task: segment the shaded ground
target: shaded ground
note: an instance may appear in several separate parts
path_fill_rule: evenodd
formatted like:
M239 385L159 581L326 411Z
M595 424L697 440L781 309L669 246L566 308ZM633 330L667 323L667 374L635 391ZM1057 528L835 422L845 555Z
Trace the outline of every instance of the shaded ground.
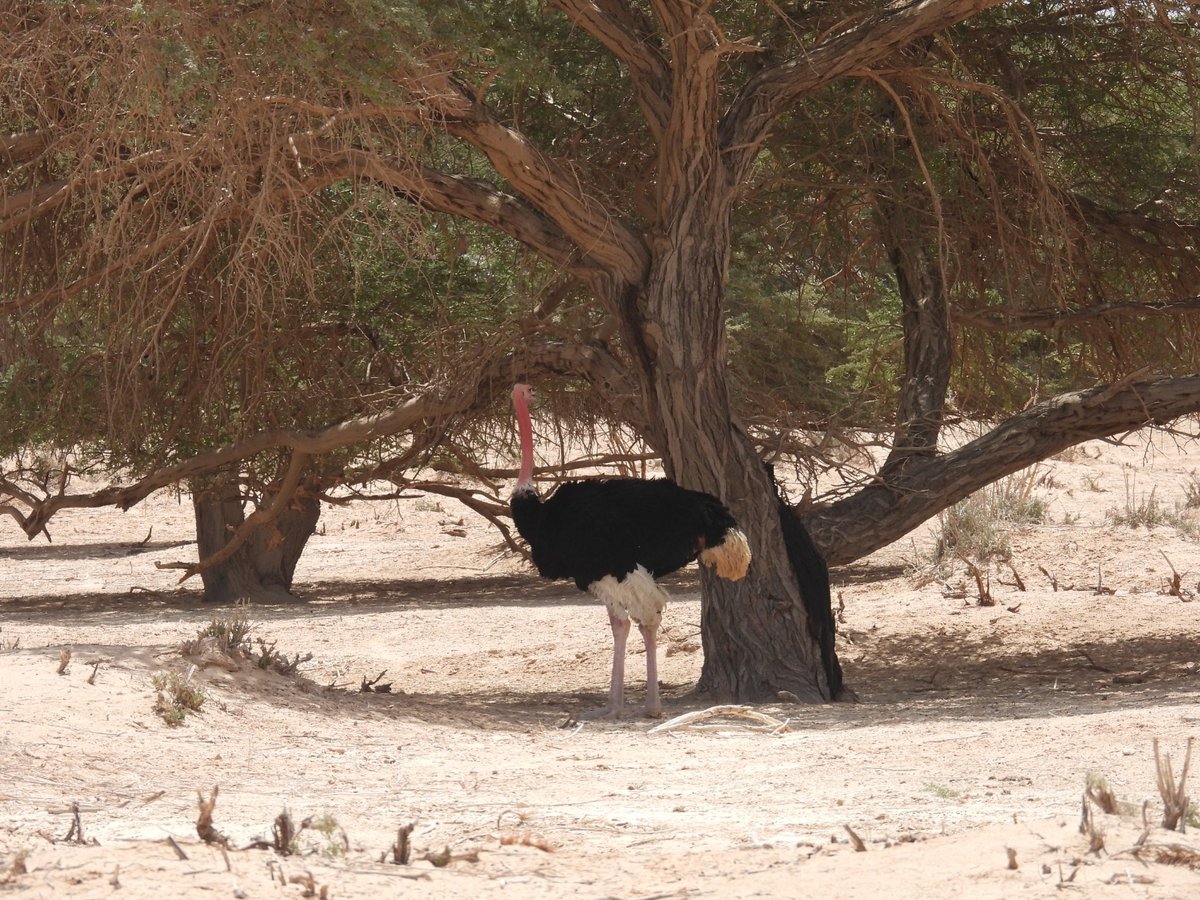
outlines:
M1105 775L1119 797L1160 815L1151 742L1157 736L1179 769L1187 738L1200 733L1200 601L1200 562L1187 505L1200 452L1195 446L1098 444L1042 467L1037 494L1049 503L1049 523L1012 532L1013 565L987 568L995 606L982 606L963 566L930 581L927 533L834 574L835 592L845 603L839 647L858 705L762 707L792 729L775 735L738 730L648 734L648 722L568 724L571 713L603 699L611 643L601 608L567 586L539 583L518 560L502 557L485 525L431 502L329 509L298 574L305 602L251 609L254 632L285 653L312 652L297 674L192 667L177 649L219 614L153 564L193 557L189 503L157 498L128 512L55 519L52 545L25 543L11 528L0 535L0 896L92 896L125 896L296 896L325 887L331 897L617 896L1037 897L1069 891L1082 896L1200 897L1200 871L1158 861L1149 845L1189 842L1193 837L1154 833L1135 856L1141 818L1104 819L1105 851L1092 855L1078 830L1080 799L1089 772ZM687 696L700 668L697 584L686 572L670 584L661 670L667 717L703 706ZM208 693L202 711L172 729L154 712L154 674L177 671ZM245 848L287 807L297 823L312 817L292 856ZM213 822L235 848L226 853L196 838L197 790L220 786ZM1154 529L1112 524L1113 515L1144 505L1149 494L1171 515ZM398 826L414 822L412 866L385 863ZM393 694L359 693L359 683L386 670ZM467 857L438 869L421 857L444 848ZM86 844L63 842L73 822L75 803ZM863 838L867 852L853 852L845 825ZM1181 574L1182 597L1167 593L1173 568ZM55 674L67 646L73 655L65 675Z

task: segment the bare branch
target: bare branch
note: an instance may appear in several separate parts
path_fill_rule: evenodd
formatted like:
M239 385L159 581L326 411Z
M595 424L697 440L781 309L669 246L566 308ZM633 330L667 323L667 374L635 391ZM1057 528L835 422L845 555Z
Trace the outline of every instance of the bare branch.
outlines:
M494 498L483 495L478 491L438 482L417 481L409 483L405 486L411 489L453 498L485 519L499 531L506 545L515 552L523 556L527 553L513 538L511 527L500 518L508 513L508 506Z
M1050 329L1111 316L1160 316L1167 317L1200 312L1200 296L1163 301L1140 303L1134 302L1103 304L1077 309L1035 309L1020 311L991 312L987 310L968 310L956 306L952 311L951 317L956 324L991 331L1017 331L1031 329Z
M50 133L46 128L22 133L0 134L0 163L11 165L27 162L35 158L49 146L50 140Z
M633 388L620 363L599 345L548 343L535 344L482 363L472 384L460 383L414 395L384 411L350 419L319 430L277 429L262 431L246 439L195 456L158 470L131 485L112 486L86 494L58 493L32 502L29 514L23 516L9 504L0 509L15 516L30 539L40 533L55 513L66 508L131 507L157 490L197 476L222 469L270 450L290 450L295 458L316 456L358 444L408 431L431 422L440 422L485 407L509 388L514 380L544 373L565 374L583 378L613 398L614 405L624 410L636 423Z

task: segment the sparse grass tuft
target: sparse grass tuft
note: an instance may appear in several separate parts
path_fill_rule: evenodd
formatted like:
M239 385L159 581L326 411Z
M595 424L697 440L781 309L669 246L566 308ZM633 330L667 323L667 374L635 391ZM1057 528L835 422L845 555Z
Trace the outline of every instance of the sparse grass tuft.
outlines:
M181 725L189 712L199 712L207 698L204 690L191 684L190 680L174 672L155 674L152 678L152 685L158 693L154 709L168 725L173 727Z
M1153 486L1148 494L1138 491L1136 473L1128 468L1125 473L1125 502L1124 509L1111 509L1106 512L1106 518L1114 524L1135 528L1141 526L1151 528L1164 525L1173 527L1189 535L1195 535L1198 529L1196 523L1179 513L1178 509L1169 509L1156 498L1157 486Z
M985 500L977 499L980 495L973 495L939 513L940 534L933 552L933 561L939 563L955 556L972 556L981 560L997 557L1007 559L1012 555L1008 533L991 513Z
M228 657L248 660L259 669L286 675L295 674L300 664L311 660L314 655L310 652L305 654L297 653L291 658L277 650L277 642L258 637L251 640L250 634L256 626L249 619L244 606L239 606L238 611L231 617L214 617L193 639L183 642L180 649L181 654L187 656L197 656L214 649Z
M960 799L960 793L948 787L930 782L925 784L925 789L929 791L939 798L946 800Z
M231 655L241 650L248 645L249 634L253 627L249 620L245 606L240 606L234 615L227 617L215 617L198 634L197 640L212 639L218 650Z
M347 834L332 814L325 813L318 816L305 820L302 827L312 829L321 835L324 841L323 845L319 848L319 852L331 857L337 857L344 856L349 850L349 842Z
M978 560L997 558L1008 559L1011 555L1010 533L1013 526L1025 524L1039 524L1046 521L1048 506L1046 501L1035 494L1035 488L1046 480L1039 472L1039 467L1035 466L1021 473L1001 479L938 514L941 531L931 558L933 562L940 563L952 557L972 557Z
M1185 500L1184 501L1184 508L1189 509L1193 509L1200 508L1200 475L1193 469L1184 485Z

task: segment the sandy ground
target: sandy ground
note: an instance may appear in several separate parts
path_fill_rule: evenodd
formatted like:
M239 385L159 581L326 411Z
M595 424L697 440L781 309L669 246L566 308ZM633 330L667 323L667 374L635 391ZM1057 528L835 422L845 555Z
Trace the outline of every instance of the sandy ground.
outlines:
M932 527L832 576L844 607L839 647L858 705L761 707L790 728L775 734L736 729L650 734L647 720L568 725L572 711L599 704L606 690L610 640L602 608L572 587L542 583L519 560L499 556L494 532L448 500L328 508L297 574L302 603L251 608L252 632L288 654L312 653L296 675L193 665L178 648L224 610L207 606L155 563L195 558L189 502L161 495L129 511L62 515L51 523L55 543L31 542L0 522L0 897L330 896L543 897L1200 897L1200 846L1194 833L1142 832L1142 801L1153 825L1161 818L1152 741L1157 737L1179 773L1188 739L1200 730L1200 556L1185 504L1200 464L1200 446L1140 435L1125 446L1095 443L1039 467L1035 494L1049 502L1049 522L1012 531L1013 565L987 568L996 606L982 606L961 564L947 579L928 579ZM686 696L699 671L697 586L693 572L670 581L660 669L668 717L703 707ZM155 712L154 676L176 672L207 692L203 709L171 728ZM1100 851L1079 833L1081 798L1089 772L1105 777L1131 814L1097 817ZM286 808L301 830L291 856L252 847ZM220 786L212 824L229 839L228 851L197 836L197 791ZM1176 523L1130 528L1110 519L1153 498ZM391 862L397 827L412 824L410 866ZM385 671L393 693L361 693L360 681ZM633 655L629 667L637 700L645 659ZM1167 593L1172 567L1180 573L1183 597ZM424 857L447 850L453 858L440 868ZM65 647L73 654L64 674L56 674ZM866 845L856 853L847 825Z

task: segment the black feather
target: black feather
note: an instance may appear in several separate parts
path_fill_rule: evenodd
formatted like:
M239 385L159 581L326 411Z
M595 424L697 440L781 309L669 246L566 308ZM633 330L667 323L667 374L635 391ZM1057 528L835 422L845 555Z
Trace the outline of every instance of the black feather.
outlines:
M701 550L722 544L728 531L737 527L734 518L719 500L706 493L684 489L668 479L614 478L565 482L543 501L531 489L513 493L511 508L516 527L531 549L533 561L541 576L552 579L573 579L580 590L609 574L621 581L640 564L656 578L675 571L695 559Z
M824 668L832 700L840 699L845 689L842 670L835 650L836 622L832 609L829 573L825 560L783 493L775 478L773 467L764 463L777 497L778 514L789 561L799 585L806 612L810 635L820 648Z

